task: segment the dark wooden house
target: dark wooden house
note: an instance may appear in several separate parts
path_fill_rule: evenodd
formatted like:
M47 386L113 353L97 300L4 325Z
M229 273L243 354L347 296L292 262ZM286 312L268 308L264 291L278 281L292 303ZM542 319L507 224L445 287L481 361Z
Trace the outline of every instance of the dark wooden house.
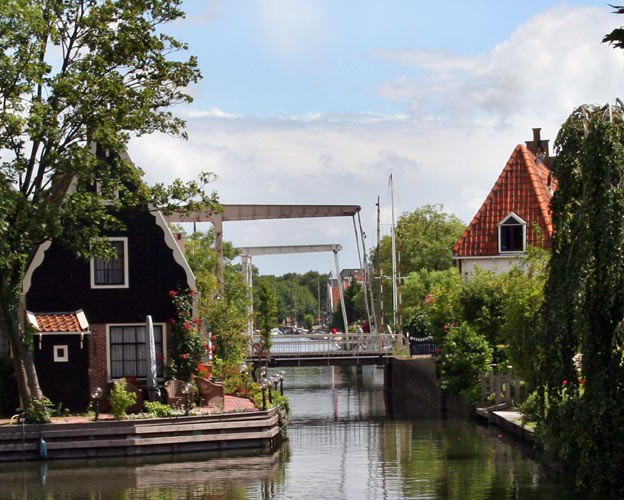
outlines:
M105 389L117 378L132 377L140 381L146 377L148 369L145 322L147 315L151 315L154 325L158 377L162 376L168 357L168 337L169 319L176 315L168 291L195 287L195 278L161 212L144 210L125 214L122 218L127 230L107 236L117 251L117 258L81 260L57 242L46 242L40 246L25 275L24 284L29 321L35 330L34 352L37 369L44 392L54 403L73 410L86 410L92 390L98 387Z

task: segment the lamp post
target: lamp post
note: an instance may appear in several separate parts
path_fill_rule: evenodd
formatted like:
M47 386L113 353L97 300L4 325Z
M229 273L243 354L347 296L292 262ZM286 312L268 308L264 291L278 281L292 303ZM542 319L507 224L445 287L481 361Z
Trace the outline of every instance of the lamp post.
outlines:
M103 392L101 388L100 387L96 387L91 395L91 397L94 403L95 413L95 421L99 421L99 405Z
M268 379L268 393L269 401L272 405L273 402L272 391L273 380L273 377L272 377Z
M280 393L282 397L284 395L283 384L285 372L284 371L280 371L278 374L279 375Z
M192 384L188 383L187 383L182 387L182 392L185 396L185 415L189 417L191 404L190 401L190 397L192 386Z
M266 386L266 379L262 379L260 383L260 387L262 392L262 408L264 412L266 409L266 392L265 394Z

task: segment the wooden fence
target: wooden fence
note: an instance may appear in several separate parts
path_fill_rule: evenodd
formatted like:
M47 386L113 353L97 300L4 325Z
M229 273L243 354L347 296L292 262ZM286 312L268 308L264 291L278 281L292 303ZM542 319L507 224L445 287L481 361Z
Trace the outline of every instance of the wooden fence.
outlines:
M503 369L499 369L494 365L489 373L483 373L481 376L481 397L482 401L489 401L493 399L495 406L502 403L513 404L522 401L523 395L523 383L519 377L509 368Z

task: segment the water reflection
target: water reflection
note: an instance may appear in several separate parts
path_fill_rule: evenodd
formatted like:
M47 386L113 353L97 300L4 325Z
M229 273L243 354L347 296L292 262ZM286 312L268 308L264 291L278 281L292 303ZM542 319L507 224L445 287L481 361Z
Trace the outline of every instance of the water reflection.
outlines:
M518 498L577 498L566 484L546 475L541 467L523 453L520 444L508 439L500 439L495 431L461 419L404 418L395 412L391 419L387 415L383 387L383 370L367 367L359 374L355 369L326 367L288 369L285 387L290 396L293 409L288 442L271 454L257 450L247 452L101 460L95 461L50 462L47 467L36 464L0 464L0 498L92 499L177 499L185 498L254 499L312 499L333 498L360 499L433 498L481 499Z

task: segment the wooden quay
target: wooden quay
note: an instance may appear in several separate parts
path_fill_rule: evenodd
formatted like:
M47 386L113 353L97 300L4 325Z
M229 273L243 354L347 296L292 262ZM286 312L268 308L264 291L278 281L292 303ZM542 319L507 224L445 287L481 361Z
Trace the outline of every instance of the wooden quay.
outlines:
M280 439L280 415L277 407L267 410L165 418L117 420L103 420L95 422L12 425L0 426L0 462L41 459L41 439L47 444L47 459L112 457L121 456L142 456L155 454L205 451L244 448L272 448Z

